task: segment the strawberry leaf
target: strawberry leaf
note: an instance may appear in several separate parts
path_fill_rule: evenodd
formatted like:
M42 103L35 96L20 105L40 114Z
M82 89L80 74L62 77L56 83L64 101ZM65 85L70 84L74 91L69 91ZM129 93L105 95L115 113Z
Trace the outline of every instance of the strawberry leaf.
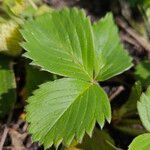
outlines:
M40 88L34 92L35 96L31 96L28 101L28 104L26 109L27 113L27 120L31 123L29 126L29 130L33 135L33 140L39 140L46 148L50 147L54 143L57 147L62 141L65 145L69 145L72 141L74 136L80 143L85 133L85 132L91 136L96 120L102 127L104 124L105 118L110 122L111 117L110 106L108 98L105 92L98 85L75 79L64 78L51 82L44 83Z
M92 34L92 27L89 18L87 18L84 12L76 9L67 9L58 12L54 12L51 14L44 15L40 17L35 21L28 22L24 27L22 33L27 42L22 45L28 51L25 54L25 56L34 60L33 64L41 66L44 69L50 72L61 75L69 77L77 78L89 81L92 80L93 75L94 55L94 48Z
M105 17L93 25L94 39L95 46L97 59L98 67L96 68L95 75L96 80L102 81L106 80L127 70L132 66L132 62L131 64L132 59L128 56L128 54L124 49L120 41L118 34L118 30L113 20L112 14L107 14Z

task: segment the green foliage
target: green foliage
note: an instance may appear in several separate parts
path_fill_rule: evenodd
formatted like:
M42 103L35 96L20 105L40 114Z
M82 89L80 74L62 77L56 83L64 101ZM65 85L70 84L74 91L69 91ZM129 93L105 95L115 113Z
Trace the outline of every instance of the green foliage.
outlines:
M14 74L12 69L11 64L9 59L5 57L0 55L0 118L7 114L11 109L15 102L16 98L16 93L15 89L16 87Z
M138 101L137 106L138 110L142 123L146 129L150 132L150 87L149 87L144 95L144 93L143 93L140 99L140 101Z
M129 58L128 53L125 51L124 50L122 44L120 43L120 39L119 39L117 26L114 25L112 14L107 14L105 18L102 19L93 25L94 41L97 59L98 64L95 64L99 67L95 69L95 79L99 81L103 81L108 79L109 78L119 74L126 70L130 68L132 64L131 63L131 58Z
M148 150L150 147L150 134L143 134L135 138L129 146L129 150Z
M115 124L114 125L115 128L125 133L127 133L131 135L136 135L136 136L145 132L145 129L142 128L142 124L140 129L139 127L141 123L139 119L140 118L135 118L135 114L137 114L137 101L141 99L140 98L142 93L142 87L140 82L136 82L132 88L128 99L117 111L115 108L113 114L114 120L118 120L119 121Z
M134 114L137 112L137 104L136 106L138 99L139 101L142 93L142 87L140 82L136 82L132 88L128 99L122 106L119 110L116 111L115 109L114 112L116 114L113 114L117 116L115 117L122 119L120 118L125 118L126 116L130 117L128 116Z
M28 51L25 56L34 60L35 65L40 65L44 69L53 73L69 77L78 78L84 80L89 81L93 79L94 59L94 45L92 37L92 32L90 20L86 16L82 11L75 11L71 10L70 12L66 9L65 11L52 13L53 15L48 14L41 17L34 21L29 22L24 26L24 30L22 32L23 37L28 41L22 45ZM80 21L76 23L77 16Z
M27 120L30 124L28 129L33 136L33 140L38 141L47 148L53 144L57 147L62 142L66 145L70 144L74 138L80 143L85 133L91 136L96 120L101 127L103 127L106 119L109 123L111 119L111 113L110 104L107 95L102 88L98 85L98 81L102 81L121 73L132 66L131 59L121 46L116 28L111 14L106 15L104 19L93 26L92 25L89 18L85 16L85 11L74 8L72 9L65 9L41 16L36 19L25 24L21 32L26 41L22 45L27 51L24 56L33 60L32 65L40 66L43 70L70 78L65 78L50 82L45 83L40 86L28 100L28 104L26 108L27 116Z
M147 61L143 61L139 63L136 67L135 75L137 80L138 80L144 85L150 85L150 61L146 60Z
M115 147L111 146L115 144L114 141L108 133L108 132L104 130L102 131L101 131L97 129L95 129L93 133L93 134L92 138L87 137L89 136L85 136L85 138L84 138L82 143L77 146L78 148L86 150L100 150L98 149L105 150L114 150L114 148Z
M114 150L118 149L119 150L118 148L114 146L115 144L115 143L112 137L110 136L109 131L105 130L105 129L100 131L99 129L95 127L94 131L93 129L93 133L92 137L90 137L86 134L83 139L82 143L79 143L75 140L73 140L73 141L69 147L62 146L61 149L62 150L82 150L80 149L85 150L100 150L98 149L105 150Z
M32 92L36 89L37 89L39 85L46 82L47 81L54 80L54 76L53 78L52 74L49 73L44 71L40 71L39 68L38 68L34 66L32 66L27 63L26 64L25 66L26 70L26 83L24 89L25 87L26 95L27 97L32 95Z
M137 106L140 118L144 127L145 127L147 131L150 131L150 87L148 87L147 91L141 95L140 101L137 102ZM150 145L150 134L148 133L144 134L143 134L135 138L129 146L129 150L145 150L149 149Z
M79 141L81 141L86 131L90 137L96 121L102 126L104 125L104 121L105 117L110 123L111 115L109 101L105 93L102 88L95 84L90 83L76 79L71 79L63 78L65 79L60 79L53 82L48 82L39 87L41 88L35 92L34 91L34 96L30 97L28 101L29 104L26 109L27 113L27 121L31 122L29 131L33 134L33 140L40 140L40 142L44 144L47 149L50 146L54 143L57 147L62 141L66 145L70 145L74 137Z

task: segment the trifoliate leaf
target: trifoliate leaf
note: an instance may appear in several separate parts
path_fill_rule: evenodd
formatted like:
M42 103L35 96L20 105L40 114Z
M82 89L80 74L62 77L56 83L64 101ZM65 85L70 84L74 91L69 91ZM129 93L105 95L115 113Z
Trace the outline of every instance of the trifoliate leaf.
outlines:
M96 120L103 127L105 118L110 122L111 117L110 106L108 98L105 92L98 85L90 83L76 79L71 79L65 78L50 82L44 83L40 88L40 89L35 91L33 96L29 98L27 108L26 107L27 115L27 119L30 124L29 129L30 133L33 134L33 140L40 141L40 143L44 144L45 148L49 148L54 143L57 147L62 141L65 145L69 145L72 141L73 138L77 139L80 143L85 133L91 136Z
M143 85L149 85L150 83L150 61L148 60L144 61L143 61L138 64L135 69L136 69L135 73L136 79L140 81Z
M33 64L41 66L44 69L50 72L65 76L82 79L87 81L92 80L93 76L94 60L94 48L92 34L92 28L90 20L86 17L85 13L74 8L75 9L64 9L63 11L53 12L53 13L41 16L34 21L31 21L24 25L24 29L22 32L23 36L27 42L22 45L27 51L25 54L25 56L33 60Z
M98 65L98 66L95 72L95 78L100 81L103 81L121 73L128 69L132 66L132 62L131 64L132 59L128 56L128 53L124 50L123 46L120 42L120 40L118 34L118 30L113 20L112 14L107 14L105 17L93 25L94 39L95 46Z
M1 23L0 24L0 52L2 52L12 56L16 56L20 54L21 52L21 48L19 44L20 41L21 43L22 39L21 35L18 30L19 29L19 25L17 24L13 21L7 21L9 22Z
M33 60L32 64L39 66L44 70L53 73L67 77L74 78L76 79L66 79L57 80L53 82L49 82L42 85L39 90L36 91L33 96L29 98L29 103L27 106L27 120L30 124L30 131L33 135L33 139L45 145L45 148L50 147L53 143L57 146L62 142L67 145L69 145L74 137L79 141L81 141L86 131L91 136L96 120L102 128L104 126L105 118L109 123L111 119L111 111L109 102L106 94L101 87L99 87L97 82L96 73L103 72L107 73L107 79L122 72L132 66L131 59L123 49L116 45L118 44L119 37L117 37L114 42L111 38L105 41L105 45L111 44L110 39L115 43L116 49L109 50L108 48L113 48L102 45L107 49L102 49L104 52L96 54L95 47L97 47L94 42L95 38L93 34L93 28L89 19L83 10L79 10L75 8L71 9L65 9L46 14L26 23L21 32L26 41L22 45L27 51L24 56ZM108 19L106 23L115 26L112 22L112 17L105 17ZM108 73L100 69L104 65L108 69ZM108 67L109 63L113 66L112 70ZM108 63L105 63L99 59L99 54L103 61L104 60ZM118 36L117 32L113 32L114 36ZM101 40L103 41L101 34L98 32ZM99 30L100 26L98 27L94 26ZM114 68L115 72L111 72ZM123 61L120 61L121 56ZM107 50L110 53L106 53ZM111 54L115 52L115 55ZM107 30L105 30L108 35Z
M150 134L146 133L148 134L144 134L140 135L134 139L130 145L129 146L129 150L148 150L150 147Z
M143 93L140 99L140 101L138 101L137 106L140 117L141 120L144 127L149 131L150 131L150 86L145 94Z
M0 56L0 117L2 117L9 112L14 104L15 100L16 100L16 96L15 89L16 87L14 74L12 69L11 66L10 60L3 56Z

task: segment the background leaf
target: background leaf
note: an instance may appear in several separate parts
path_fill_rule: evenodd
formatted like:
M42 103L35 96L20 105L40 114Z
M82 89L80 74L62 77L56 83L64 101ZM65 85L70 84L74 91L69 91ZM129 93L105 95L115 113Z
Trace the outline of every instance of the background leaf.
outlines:
M32 66L27 63L26 64L25 66L26 70L26 82L25 86L26 94L27 97L32 95L32 92L36 89L37 89L39 85L46 82L47 81L54 80L54 79L53 75L49 73L44 71L40 71L40 69L38 67Z
M84 138L82 144L79 144L77 147L81 149L88 150L101 150L99 149L104 150L114 150L116 149L111 146L112 145L116 144L114 142L114 141L108 133L109 132L104 131L106 130L101 131L97 129L95 129L93 134L92 138L91 138L87 136ZM111 145L108 144L111 143Z
M150 131L150 86L147 90L147 92L145 94L143 93L140 99L140 101L138 101L137 106L138 110L142 123L147 130Z
M144 61L143 61L138 64L135 69L136 69L135 73L136 79L140 81L143 85L150 85L150 61L148 60Z
M10 59L8 59L8 58L1 55L0 56L0 117L2 117L8 113L10 111L16 100L16 88L15 90L16 86L15 79Z
M21 34L19 32L19 25L14 21L10 20L10 21L2 23L0 23L0 52L2 52L8 54L12 56L16 56L20 54L21 52L21 48L19 44L22 40Z
M136 82L132 88L128 99L122 106L122 107L117 110L114 110L114 117L115 115L117 119L121 119L121 118L123 119L127 116L128 117L137 113L137 101L141 99L140 98L142 93L142 87L140 82Z
M148 150L150 146L150 134L143 134L135 138L129 146L129 150Z

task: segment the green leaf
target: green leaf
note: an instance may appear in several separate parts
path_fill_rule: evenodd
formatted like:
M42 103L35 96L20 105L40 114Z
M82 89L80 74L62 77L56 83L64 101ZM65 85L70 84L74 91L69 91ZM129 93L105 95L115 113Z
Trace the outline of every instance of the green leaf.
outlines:
M126 70L128 70L132 65L131 61L133 60L128 56L128 55L127 51L125 51L120 41L118 34L118 30L113 20L112 14L109 13L102 19L93 25L94 39L95 46L97 59L98 66L95 72L95 76L96 80L103 81L108 79L116 75L120 74Z
M150 147L150 134L143 134L135 138L129 146L129 150L148 150Z
M137 81L137 83L136 81L133 87L132 87L130 95L127 101L124 105L124 107L126 107L128 112L134 111L138 109L136 109L136 104L137 102L140 98L142 92L142 88L141 83Z
M110 123L111 115L110 108L110 104L107 96L105 92L98 85L75 79L63 78L65 79L60 79L52 82L48 82L39 87L41 88L35 91L33 96L29 98L27 108L26 107L27 115L27 120L31 123L29 126L29 130L33 135L33 140L37 140L47 148L54 144L57 146L62 142L66 145L69 145L75 137L80 143L85 133L91 136L96 121L102 126L104 125L105 117Z
M115 145L114 141L108 133L109 132L104 131L106 130L101 131L97 129L95 129L93 135L91 139L89 136L87 136L84 138L82 143L77 146L78 147L81 149L86 150L101 150L99 149L104 150L113 150L115 149L111 146L112 145ZM109 144L111 143L111 145L110 145Z
M25 54L25 56L33 60L33 63L42 67L44 70L61 75L69 77L77 78L88 81L92 80L93 76L94 60L94 47L92 33L92 28L91 24L90 19L86 17L84 11L79 11L75 9L65 9L62 11L54 12L50 14L44 15L38 18L34 21L29 22L24 25L24 30L20 31L27 42L22 45L27 51Z
M131 92L127 101L127 103L126 101L119 110L114 110L114 114L117 120L118 119L125 118L126 116L129 117L129 115L135 115L136 112L137 114L137 105L136 105L138 100L140 99L142 92L142 87L140 82L136 82L133 87L132 86Z
M27 51L24 56L33 60L32 64L38 66L43 70L63 76L76 79L66 79L57 80L53 82L49 82L42 85L39 90L36 91L33 96L29 98L27 108L27 120L30 124L30 133L33 134L33 139L43 144L47 148L54 144L57 146L62 142L66 145L70 144L73 138L77 138L77 141L81 141L85 133L85 132L91 136L96 120L102 128L103 127L106 119L109 123L111 119L111 110L109 101L107 95L99 85L96 80L100 78L106 79L122 72L131 67L131 59L128 55L118 43L119 39L115 25L112 20L112 17L106 16L107 23L106 28L110 23L113 28L113 33L115 37L115 41L107 35L103 41L101 32L95 35L95 27L99 32L102 28L103 24L94 25L94 31L89 18L88 18L83 10L79 10L75 8L71 9L65 9L46 14L26 23L21 31L25 41L22 45ZM104 43L103 48L100 52L99 46L97 47L98 42ZM116 44L114 49L110 41L111 41ZM103 76L105 72L107 74L107 78ZM109 34L107 29L105 29L106 34ZM105 69L101 67L105 65ZM105 45L111 45L111 47ZM103 73L101 77L101 72Z
M144 127L149 131L150 131L150 86L145 94L143 93L140 99L140 101L138 101L137 106L140 117L141 120Z
M150 85L150 61L148 60L144 61L143 61L138 64L135 69L136 69L135 73L136 79L140 81L143 85Z
M14 74L12 68L10 67L11 65L10 61L7 57L1 56L0 57L0 117L2 117L8 113L11 109L15 102L16 98L16 94L15 89L16 87Z
M36 89L37 89L39 85L46 82L54 79L52 74L49 73L44 71L38 70L40 69L34 66L32 66L27 63L26 64L25 66L26 70L26 82L25 87L24 87L26 91L26 95L27 97L32 95L32 92Z

